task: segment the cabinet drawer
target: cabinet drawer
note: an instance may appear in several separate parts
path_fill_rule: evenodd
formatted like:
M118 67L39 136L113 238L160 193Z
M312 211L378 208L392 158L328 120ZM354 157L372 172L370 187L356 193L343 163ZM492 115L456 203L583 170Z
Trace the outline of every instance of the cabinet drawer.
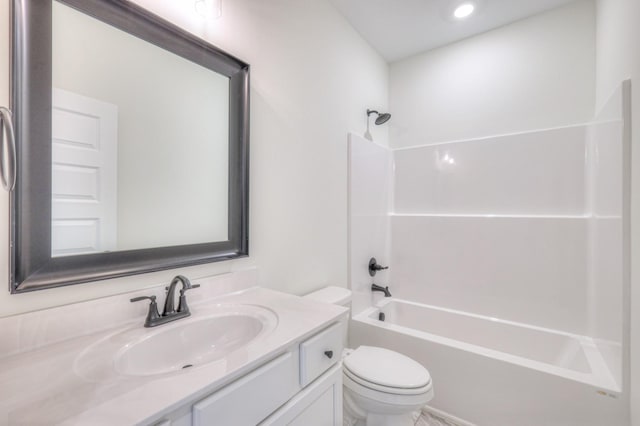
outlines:
M299 389L297 381L296 361L292 353L288 352L208 397L193 405L193 426L217 425L252 426L257 424L293 396Z
M343 347L343 323L336 323L328 328L300 344L300 384L304 387L341 359Z

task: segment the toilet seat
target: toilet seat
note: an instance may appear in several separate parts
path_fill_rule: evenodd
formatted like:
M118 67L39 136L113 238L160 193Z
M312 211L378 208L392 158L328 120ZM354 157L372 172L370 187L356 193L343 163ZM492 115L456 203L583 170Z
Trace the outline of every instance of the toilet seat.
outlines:
M392 389L393 393L372 389L353 380L350 375L343 373L343 384L345 388L345 395L349 395L355 401L357 406L369 412L373 412L393 414L398 414L419 409L433 398L433 386L428 386L425 392L412 394L401 394Z
M397 395L422 395L429 392L432 387L431 378L428 371L421 365L415 361L399 353L382 348L377 347L361 346L343 359L343 374L350 379L351 388L358 385L374 391Z
M418 388L409 388L409 389L389 387L370 382L354 375L351 371L343 368L343 375L352 381L355 386L350 386L355 389L358 386L374 391L388 394L401 396L402 395L421 395L429 392L432 387L431 381L425 386Z

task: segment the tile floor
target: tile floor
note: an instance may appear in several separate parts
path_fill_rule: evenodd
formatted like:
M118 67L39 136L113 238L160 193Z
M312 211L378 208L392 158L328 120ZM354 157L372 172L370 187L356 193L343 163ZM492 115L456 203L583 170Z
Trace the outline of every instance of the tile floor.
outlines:
M457 424L450 421L437 416L431 413L426 412L422 412L416 419L415 426L458 426Z

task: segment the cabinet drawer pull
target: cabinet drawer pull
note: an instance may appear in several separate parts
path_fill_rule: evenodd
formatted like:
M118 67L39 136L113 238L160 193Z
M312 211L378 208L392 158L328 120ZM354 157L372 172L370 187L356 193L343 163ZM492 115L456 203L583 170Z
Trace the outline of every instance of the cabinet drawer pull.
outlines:
M330 360L333 356L333 351L328 350L330 351L325 351L324 353Z

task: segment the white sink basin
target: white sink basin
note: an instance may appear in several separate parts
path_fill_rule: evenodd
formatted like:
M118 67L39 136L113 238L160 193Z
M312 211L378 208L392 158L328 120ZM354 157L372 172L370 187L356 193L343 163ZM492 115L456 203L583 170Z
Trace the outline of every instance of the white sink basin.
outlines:
M122 374L133 375L147 375L160 374L204 364L221 358L251 341L263 330L263 323L255 317L239 314L231 314L201 319L187 324L183 323L175 327L164 329L158 329L156 333L151 333L139 341L126 346L115 358L115 370Z
M75 369L77 374L91 380L104 380L112 376L148 376L171 373L204 365L225 358L234 353L247 347L259 337L273 330L277 324L277 315L265 307L249 305L220 305L208 308L206 312L199 312L190 317L146 330L142 325L115 333L97 342L86 349L76 358Z

